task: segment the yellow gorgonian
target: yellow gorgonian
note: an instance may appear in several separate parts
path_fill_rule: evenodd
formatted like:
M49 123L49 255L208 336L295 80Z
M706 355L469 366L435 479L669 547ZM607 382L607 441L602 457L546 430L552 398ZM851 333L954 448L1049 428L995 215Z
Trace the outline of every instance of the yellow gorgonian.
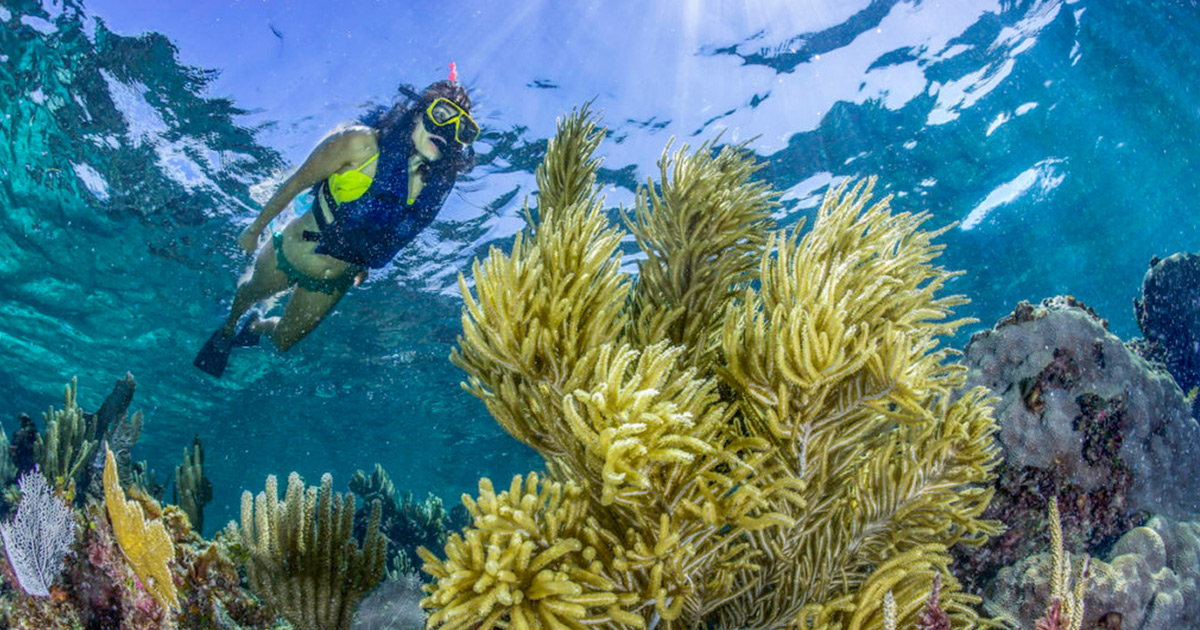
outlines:
M637 598L618 594L614 582L603 575L603 567L595 561L596 549L582 544L583 508L578 485L542 481L534 472L523 478L515 476L509 490L496 495L489 479L481 479L479 500L464 499L475 524L462 535L452 535L446 545L447 558L444 562L422 547L417 551L425 562L424 570L438 580L435 585L425 587L430 594L421 605L433 610L428 619L428 626L456 630L470 627L485 630L498 626L512 630L574 629L611 621L640 627L641 617L622 610Z
M177 592L168 563L174 559L174 546L162 520L147 521L141 506L137 502L127 500L120 483L113 453L106 447L103 481L106 506L118 545L141 582L164 608L175 611L179 606Z
M562 120L538 173L538 206L508 252L495 249L473 266L474 290L463 277L463 334L451 360L468 373L467 389L483 401L502 428L543 456L549 481L517 483L500 499L486 482L472 508L476 522L447 545L445 562L426 553L427 570L438 579L426 601L430 628L644 626L660 630L881 628L883 593L892 592L898 624L909 627L935 576L941 575L943 600L957 627L981 623L968 596L949 577L947 548L958 543L979 544L1000 527L981 518L998 458L989 398L980 391L960 392L965 371L939 341L967 322L952 313L966 298L941 292L955 273L936 266L941 230L921 230L928 214L891 211L890 198L873 199L873 181L831 187L811 223L772 233L771 215L779 196L755 176L759 162L740 146L663 153L657 182L647 181L620 230L599 198L596 150L604 133L587 106ZM636 277L620 262L635 247Z

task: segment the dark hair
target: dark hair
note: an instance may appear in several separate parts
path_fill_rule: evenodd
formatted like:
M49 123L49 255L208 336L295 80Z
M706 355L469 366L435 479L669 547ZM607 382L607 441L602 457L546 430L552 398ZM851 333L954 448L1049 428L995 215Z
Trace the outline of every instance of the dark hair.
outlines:
M368 111L360 120L362 124L378 129L380 136L380 144L384 144L395 134L405 134L401 137L410 138L416 124L421 123L426 109L436 98L446 98L470 113L471 100L467 91L460 83L443 80L432 84L419 94L409 86L403 84L399 89L401 97L390 107L376 107ZM475 152L471 146L463 147L453 142L447 144L441 159L436 162L421 164L422 175L428 177L432 169L451 176L470 170L474 163Z

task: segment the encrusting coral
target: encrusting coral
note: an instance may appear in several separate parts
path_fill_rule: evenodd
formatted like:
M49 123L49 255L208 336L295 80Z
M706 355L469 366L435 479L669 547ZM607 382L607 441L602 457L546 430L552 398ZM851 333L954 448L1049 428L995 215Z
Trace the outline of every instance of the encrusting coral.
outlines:
M827 194L811 231L768 232L773 192L751 179L756 167L739 146L663 155L659 188L650 181L629 224L645 254L637 283L619 269L623 230L609 223L595 188L596 151L603 134L587 107L564 119L537 174L540 203L507 255L496 248L474 266L474 296L462 278L464 330L452 360L470 374L466 385L510 434L540 451L548 474L515 478L503 493L482 479L478 500L464 499L474 523L446 543L446 561L423 549L424 570L436 579L424 601L431 628L579 629L585 626L659 628L883 628L883 593L893 592L898 622L911 627L938 575L943 605L959 628L982 623L947 568L949 545L980 543L1000 526L980 518L997 456L989 401L980 389L954 397L966 374L937 342L966 322L949 318L963 298L937 296L952 274L931 264L941 249L920 226L927 216L889 212L887 198L868 207L872 184L843 185Z

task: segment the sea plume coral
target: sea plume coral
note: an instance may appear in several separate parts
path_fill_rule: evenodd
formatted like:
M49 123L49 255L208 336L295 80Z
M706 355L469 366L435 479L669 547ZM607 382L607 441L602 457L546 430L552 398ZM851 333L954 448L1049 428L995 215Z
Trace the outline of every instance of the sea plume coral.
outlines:
M939 233L920 230L927 216L891 212L887 199L871 203L872 182L838 186L827 195L811 230L768 231L773 192L753 179L755 164L739 146L663 155L661 187L645 187L629 227L646 254L636 281L622 272L618 248L625 231L609 223L595 188L596 151L603 134L587 106L562 120L538 172L539 206L507 254L495 249L474 265L474 295L463 278L464 330L452 360L469 374L467 386L511 435L537 449L547 461L547 477L517 479L499 496L486 479L472 508L473 525L448 543L445 562L425 552L426 570L437 579L425 601L433 628L732 627L883 628L883 594L893 592L899 624L911 626L938 575L943 607L958 626L980 621L947 569L949 545L979 543L1000 527L978 517L992 495L986 487L997 459L989 400L980 389L955 396L966 375L938 340L966 322L951 316L964 297L939 295L953 274L933 265Z

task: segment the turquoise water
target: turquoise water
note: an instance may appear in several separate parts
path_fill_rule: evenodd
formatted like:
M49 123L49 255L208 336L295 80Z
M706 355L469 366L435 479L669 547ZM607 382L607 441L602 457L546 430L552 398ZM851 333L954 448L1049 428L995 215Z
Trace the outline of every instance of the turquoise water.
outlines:
M296 469L310 481L331 470L339 487L356 471L382 463L399 489L454 497L473 490L480 475L501 478L540 467L531 451L505 436L478 402L458 387L463 375L446 360L460 328L455 276L490 245L510 241L555 117L593 96L614 135L603 149L611 204L628 204L671 135L694 145L713 138L746 140L764 163L763 176L786 194L779 218L785 225L809 214L830 182L877 173L898 210L928 210L932 226L959 222L945 237L944 266L967 272L952 287L974 301L959 312L982 321L958 339L1010 312L1016 303L1068 292L1094 307L1123 339L1138 335L1131 305L1150 257L1200 248L1193 163L1197 158L1200 11L1191 3L1093 2L833 3L812 15L702 15L678 25L669 5L659 6L661 39L647 39L656 22L642 14L640 39L624 35L632 15L529 5L524 28L502 28L484 18L462 21L449 40L410 38L404 63L393 62L378 26L353 44L357 61L386 70L343 90L314 90L323 73L344 82L334 44L305 48L312 35L279 25L282 35L244 44L278 46L277 58L247 55L266 85L281 84L280 66L306 78L282 97L263 97L234 66L204 69L180 24L164 21L165 34L141 34L128 8L4 1L0 28L0 358L0 421L11 434L18 413L38 414L61 401L62 386L77 375L82 407L94 410L126 370L139 381L133 407L146 413L146 428L133 453L165 477L195 434L204 441L216 499L208 508L210 530L234 516L240 491ZM328 126L361 113L364 100L385 101L397 81L421 86L438 78L450 53L457 53L485 124L480 163L427 233L286 356L261 348L235 353L225 378L217 382L190 366L196 350L217 324L247 261L234 241L285 168L298 162ZM242 39L208 44L236 50Z

